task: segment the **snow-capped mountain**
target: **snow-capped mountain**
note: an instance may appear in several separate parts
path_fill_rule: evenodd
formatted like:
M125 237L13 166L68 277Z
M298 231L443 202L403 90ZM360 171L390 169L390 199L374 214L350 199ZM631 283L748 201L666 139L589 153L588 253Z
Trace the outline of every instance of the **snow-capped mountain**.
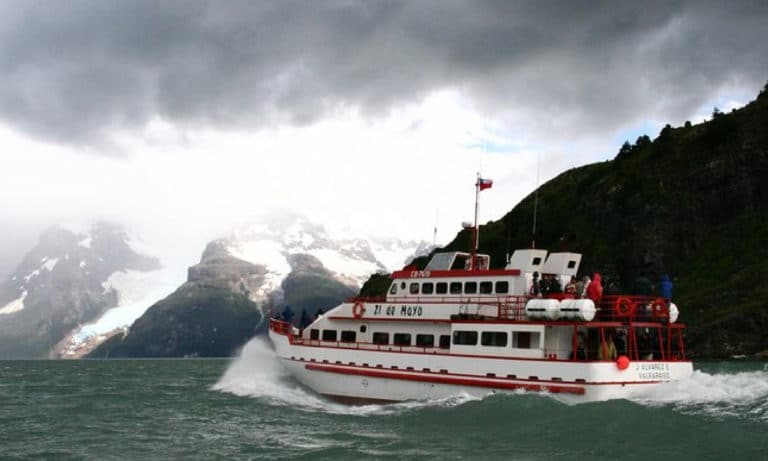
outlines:
M372 274L378 272L389 272L400 268L415 257L428 253L433 248L424 242L404 241L394 238L384 238L346 232L341 235L334 235L321 225L311 222L300 214L284 211L275 211L254 222L239 226L228 236L221 241L232 256L267 268L266 282L256 296L264 296L279 289L282 282L292 270L289 261L290 255L309 255L315 258L341 282L357 288Z
M187 308L184 294L195 293L189 302L205 298L210 306L226 304L228 308L214 314L217 318L234 312L250 322L254 319L237 298L227 298L227 293L242 296L263 313L290 303L297 311L325 309L354 294L371 274L400 268L412 258L432 249L423 242L406 242L391 238L379 238L347 232L333 233L295 213L274 212L255 221L237 227L225 237L208 243L199 264L188 268L185 283L183 267L162 267L158 259L147 255L159 254L118 226L101 223L86 229L52 228L43 233L39 242L0 286L0 358L37 357L81 357L116 333L126 333L137 324L148 325L148 309L157 305L180 312ZM172 357L174 350L166 347L162 352ZM222 318L220 332L230 319ZM226 350L224 341L219 340L222 350ZM200 344L205 344L205 337L199 337ZM176 328L168 322L167 330Z
M37 245L28 252L17 268L0 286L0 358L62 356L69 345L62 341L84 325L92 324L92 335L107 333L108 324L130 323L133 319L98 323L104 313L114 307L129 307L145 288L154 286L155 275L162 270L157 258L140 254L134 248L136 241L125 230L113 225L99 222L85 232L78 232L59 227L49 229L42 234ZM87 339L81 335L80 344ZM161 297L165 294L155 293Z
M199 263L188 269L187 281L169 296L153 305L122 335L116 336L93 351L90 357L177 357L188 356L211 357L228 355L257 333L265 314L290 304L299 321L302 317L311 318L320 310L326 310L358 292L361 284L373 273L400 267L417 252L428 251L427 245L393 239L374 239L345 234L338 238L324 228L295 213L277 212L237 227L225 237L209 242L204 251Z

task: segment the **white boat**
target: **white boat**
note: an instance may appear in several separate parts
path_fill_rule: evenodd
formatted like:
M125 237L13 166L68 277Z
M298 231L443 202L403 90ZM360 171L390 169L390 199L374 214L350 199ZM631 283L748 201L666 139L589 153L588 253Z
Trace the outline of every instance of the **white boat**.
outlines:
M424 270L402 270L393 273L386 297L350 299L318 318L301 331L291 324L277 319L270 320L269 335L280 361L297 380L318 393L345 402L394 402L415 399L443 398L462 393L477 395L518 390L563 394L576 401L593 401L630 397L660 383L684 379L693 373L692 361L686 359L683 337L684 325L676 322L679 310L667 299L632 296L603 296L595 300L558 292L532 295L535 274L566 286L578 272L582 254L567 252L550 253L540 249L515 250L504 269L489 269L490 256L475 253L449 252L435 254ZM613 334L617 336L618 350L614 352Z

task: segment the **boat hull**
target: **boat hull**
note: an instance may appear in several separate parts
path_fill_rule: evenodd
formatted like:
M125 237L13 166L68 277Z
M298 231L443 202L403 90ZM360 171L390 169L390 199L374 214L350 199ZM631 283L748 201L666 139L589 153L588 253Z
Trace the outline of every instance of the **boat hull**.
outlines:
M631 363L625 370L620 370L616 363L603 361L580 362L557 360L533 360L492 357L471 357L439 351L433 353L374 350L348 349L319 345L292 344L288 336L270 331L270 335L280 361L297 380L317 393L348 402L394 402L423 399L440 399L464 393L479 397L494 393L527 391L557 394L569 401L597 401L630 397L641 394L661 383L685 379L694 372L691 361L642 361Z

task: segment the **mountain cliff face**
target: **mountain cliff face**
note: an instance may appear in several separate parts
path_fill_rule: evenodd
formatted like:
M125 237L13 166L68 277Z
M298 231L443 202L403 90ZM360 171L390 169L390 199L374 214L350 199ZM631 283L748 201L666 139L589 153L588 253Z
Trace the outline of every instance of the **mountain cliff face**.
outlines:
M127 334L113 338L91 353L89 357L135 357L228 356L264 327L263 319L271 312L280 312L289 304L295 313L297 325L304 311L310 319L319 309L328 310L356 292L361 281L374 272L386 270L389 266L382 261L399 261L397 268L414 252L425 247L415 242L401 242L395 239L331 238L324 228L296 214L282 212L272 214L256 223L240 227L224 238L210 242L203 253L200 263L189 268L187 281L169 296L153 305L128 329Z
M34 358L55 356L53 347L79 325L95 320L108 309L117 305L120 292L109 281L129 272L143 272L159 270L160 265L157 259L139 254L130 245L130 238L126 232L118 227L101 223L93 226L89 232L80 234L61 228L52 228L42 234L38 243L25 257L14 272L0 285L0 358Z
M597 271L627 290L639 276L656 282L664 274L669 274L675 283L674 301L681 307L681 320L688 325L689 350L696 356L717 357L755 354L768 349L768 174L768 87L750 104L729 114L713 113L712 121L675 128L666 126L654 141L643 135L633 144L626 143L614 160L572 169L541 186L538 192L538 230L535 239L537 247L553 250L564 248L583 253L582 273ZM499 220L487 223L480 229L480 250L491 254L493 267L504 267L507 248L530 247L534 196L533 192ZM467 250L470 240L469 232L462 231L446 248L450 250ZM415 261L422 268L426 263L426 257Z

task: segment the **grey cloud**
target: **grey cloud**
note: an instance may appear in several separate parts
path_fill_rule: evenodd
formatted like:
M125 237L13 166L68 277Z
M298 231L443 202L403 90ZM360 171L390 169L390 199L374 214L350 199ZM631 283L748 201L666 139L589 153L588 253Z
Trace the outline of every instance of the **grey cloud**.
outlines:
M673 119L691 113L722 85L734 83L757 89L768 79L768 55L763 48L768 38L768 5L764 2L592 2L320 1L228 2L206 1L165 2L103 1L7 2L0 8L0 116L5 122L35 135L65 143L92 145L108 138L111 128L137 128L156 115L187 125L258 128L280 123L307 124L338 108L353 108L375 117L402 103L411 102L438 88L462 88L484 110L498 117L521 113L574 130L610 129L649 113Z

